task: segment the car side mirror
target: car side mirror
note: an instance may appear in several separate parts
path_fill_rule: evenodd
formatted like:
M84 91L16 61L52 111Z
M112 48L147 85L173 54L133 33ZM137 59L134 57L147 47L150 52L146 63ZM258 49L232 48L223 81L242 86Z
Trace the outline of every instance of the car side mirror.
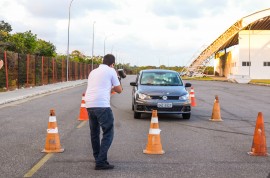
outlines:
M186 82L185 87L191 87L191 83L187 83Z
M135 82L130 82L130 85L133 86L137 86L137 83Z

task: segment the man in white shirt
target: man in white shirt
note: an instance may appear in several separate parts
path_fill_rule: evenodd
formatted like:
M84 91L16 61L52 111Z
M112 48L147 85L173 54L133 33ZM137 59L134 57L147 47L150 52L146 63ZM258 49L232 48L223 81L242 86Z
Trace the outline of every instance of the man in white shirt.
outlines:
M85 94L85 98L86 106L88 112L89 118L90 131L93 153L96 163L95 170L113 169L115 167L109 164L107 160L107 154L112 142L114 134L114 119L112 111L110 107L110 100L111 92L114 91L118 93L122 93L122 88L118 79L117 74L114 68L115 61L115 57L111 54L104 55L103 64L100 64L98 68L91 71L88 78L88 82L87 89ZM100 126L103 132L102 140L100 144Z

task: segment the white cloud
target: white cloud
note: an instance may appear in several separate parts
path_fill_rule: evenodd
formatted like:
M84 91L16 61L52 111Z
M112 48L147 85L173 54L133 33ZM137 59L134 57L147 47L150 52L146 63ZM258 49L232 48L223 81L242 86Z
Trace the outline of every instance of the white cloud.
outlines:
M105 40L106 53L112 52L118 57L118 61L123 62L128 62L134 65L185 65L197 53L201 50L203 45L207 45L212 42L236 21L245 16L260 10L267 9L270 5L270 1L263 1L259 3L252 0L244 0L240 1L230 0L194 0L190 1L178 0L146 0L142 1L132 0L123 1L105 0L73 0L71 8L70 35L70 51L77 49L88 55L92 55L92 45L93 23L95 20L95 38L94 55L103 55L104 51L104 42ZM70 0L11 0L1 0L0 5L2 8L0 12L0 20L4 20L12 25L13 33L30 30L40 38L55 44L58 53L66 54L67 45L68 12Z

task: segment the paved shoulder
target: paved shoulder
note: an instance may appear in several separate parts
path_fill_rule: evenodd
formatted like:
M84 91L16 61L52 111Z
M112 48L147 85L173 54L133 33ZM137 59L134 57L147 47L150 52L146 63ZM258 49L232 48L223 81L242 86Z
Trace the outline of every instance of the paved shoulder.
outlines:
M85 80L79 80L73 81L63 82L52 84L47 85L39 86L28 88L18 89L13 91L9 91L0 93L0 105L1 105L16 101L32 97L39 95L44 94L62 89L68 88L76 86L83 85L87 83L87 82L86 78Z

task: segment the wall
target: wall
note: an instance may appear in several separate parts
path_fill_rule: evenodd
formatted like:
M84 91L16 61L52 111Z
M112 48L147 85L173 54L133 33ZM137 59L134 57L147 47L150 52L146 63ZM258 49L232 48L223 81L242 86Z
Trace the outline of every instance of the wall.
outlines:
M217 53L215 59L214 67L215 71L219 73L219 76L225 76L227 77L231 75L237 75L250 76L251 79L270 79L270 66L264 66L263 63L266 62L270 62L270 30L247 30L239 32L239 45L234 46L226 49L226 54L224 54L224 51ZM252 66L242 66L242 62L249 62L250 61ZM222 64L225 62L225 66L222 67Z
M237 73L237 69L236 65L238 60L238 48L236 47L234 47L230 49L231 51L224 53L225 52L220 52L220 53L216 55L214 67L214 70L219 73L219 76L223 76L227 77L230 75L235 74ZM236 48L237 50L234 49Z
M270 66L263 66L263 62L270 62L270 31L268 30L245 30L247 31L243 31L239 32L239 61L238 74L241 75L250 75L251 79L270 79ZM250 61L251 62L251 66L242 66L242 62L246 62Z

